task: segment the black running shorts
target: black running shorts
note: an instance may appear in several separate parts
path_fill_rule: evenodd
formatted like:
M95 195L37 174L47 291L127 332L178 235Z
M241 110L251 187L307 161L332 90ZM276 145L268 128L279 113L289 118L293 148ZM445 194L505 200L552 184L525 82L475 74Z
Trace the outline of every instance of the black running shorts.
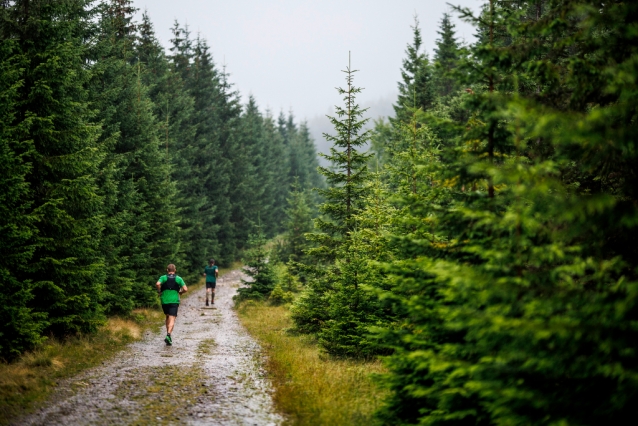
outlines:
M178 309L179 307L179 303L172 303L170 304L162 304L162 308L165 315L173 316L177 316Z
M216 282L206 282L206 286L207 290L209 288L215 289L216 287Z

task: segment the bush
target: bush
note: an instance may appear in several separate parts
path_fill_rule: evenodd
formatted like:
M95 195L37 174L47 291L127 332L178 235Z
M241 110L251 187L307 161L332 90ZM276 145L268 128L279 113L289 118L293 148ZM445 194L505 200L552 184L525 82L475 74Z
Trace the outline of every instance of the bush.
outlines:
M267 299L275 286L276 280L276 275L274 267L269 258L271 253L267 250L265 237L260 226L257 226L257 233L250 236L249 241L249 248L245 254L244 262L247 266L243 269L246 274L250 276L253 280L242 280L242 283L247 286L238 289L238 294L233 298L237 302L248 299L262 300Z
M280 283L277 283L274 288L270 295L269 300L272 304L277 305L291 303L294 299L294 294L289 291L285 291Z

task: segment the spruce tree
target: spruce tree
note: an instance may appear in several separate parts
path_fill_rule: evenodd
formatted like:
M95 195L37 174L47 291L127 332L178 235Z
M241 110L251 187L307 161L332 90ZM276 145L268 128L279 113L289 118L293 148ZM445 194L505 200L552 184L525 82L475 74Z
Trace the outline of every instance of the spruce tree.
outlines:
M3 236L0 246L0 282L4 289L0 297L0 302L4 307L0 313L0 320L4 326L0 336L0 358L9 360L43 341L40 333L47 325L45 313L35 313L29 305L33 298L33 282L20 279L33 258L37 231L35 225L38 218L31 212L32 195L26 180L30 170L30 163L25 160L34 148L33 140L19 140L18 135L20 129L15 126L19 89L23 82L20 66L21 56L15 41L6 36L9 30L3 23L0 44L0 160L4 166L0 182L0 231Z
M193 45L188 28L182 28L176 21L171 30L173 36L168 57L170 85L165 89L167 95L179 90L183 91L185 96L184 101L189 103L188 111L178 111L171 105L173 98L166 98L166 116L169 121L173 118L174 124L170 130L174 137L174 145L172 157L173 167L173 179L177 182L178 202L181 211L180 228L182 244L181 248L185 263L183 273L190 279L195 279L206 258L203 254L206 250L205 235L202 226L202 219L199 212L208 208L206 199L201 188L203 176L199 172L197 162L202 154L196 140L199 122L195 105L195 100L189 90L189 82L193 75L195 68L192 63L194 53ZM200 63L197 70L202 71Z
M395 117L391 119L392 123L409 119L409 114L407 114L407 108L420 108L427 110L433 106L434 100L434 89L432 79L432 71L427 54L421 51L422 47L422 41L421 32L417 16L414 16L414 23L411 27L413 31L413 43L408 45L405 52L407 57L403 60L403 66L401 70L402 81L398 82L399 95L396 103L393 107L395 112Z
M220 136L220 155L233 160L228 171L229 181L226 191L222 196L229 200L229 209L220 216L220 242L222 246L222 256L229 262L239 257L240 249L246 245L246 234L244 229L238 231L237 227L244 220L242 204L233 202L235 189L240 187L248 177L242 174L242 170L249 170L249 159L242 149L240 127L241 106L238 93L234 90L228 79L228 74L224 68L220 75L220 93L218 99L217 110L222 122L219 128ZM239 234L244 238L236 238Z
M188 73L183 74L185 86L195 102L191 117L191 123L195 129L194 141L181 154L185 156L182 163L188 166L189 170L185 171L185 176L189 176L187 184L180 189L189 200L189 205L183 210L190 226L184 228L183 238L188 245L187 264L191 271L198 271L205 260L211 257L224 261L219 257L221 245L218 239L219 224L217 220L217 214L227 208L228 201L221 194L228 181L227 173L229 160L220 156L220 144L217 130L221 122L215 108L220 89L220 79L206 41L198 37L195 41L192 54L192 62Z
M381 339L396 352L388 361L386 383L392 392L382 416L387 423L575 424L617 422L629 415L636 401L634 331L628 326L635 316L635 245L628 242L635 237L634 185L626 161L634 161L632 147L637 125L626 117L635 115L635 82L621 78L628 71L635 73L635 37L626 29L635 24L637 5L625 3L598 5L585 1L546 3L492 1L482 12L479 43L473 49L475 79L481 75L485 86L467 101L474 113L459 140L461 144L452 165L442 163L431 192L440 201L411 205L411 210L425 219L412 225L427 238L395 236L406 258L387 265L404 323L398 329L388 329ZM511 97L502 92L514 88L517 93ZM604 141L615 140L614 148Z
M12 125L18 129L14 137L19 143L33 146L24 153L23 161L31 164L24 178L30 189L30 199L25 201L28 217L35 217L35 250L27 268L19 273L19 281L32 281L34 298L28 303L34 312L47 313L49 320L48 331L58 335L94 331L104 321L103 306L105 274L103 256L99 250L103 226L102 201L96 182L105 149L98 142L101 131L88 102L87 84L92 75L86 65L88 58L86 41L93 21L91 1L57 2L42 1L34 8L26 1L17 1L7 8L10 21L9 33L22 54L20 86Z
M172 248L177 248L177 254L173 253L173 261L178 267L185 278L194 278L199 272L202 260L192 258L193 246L190 239L192 228L199 226L193 219L193 209L203 201L194 199L190 191L194 182L191 177L190 168L192 157L192 145L197 131L193 123L194 99L186 89L183 77L172 69L171 60L167 56L156 38L149 16L145 13L138 28L138 40L135 51L140 67L141 82L148 87L148 95L153 103L155 116L159 126L159 141L170 169L170 175L166 178L175 182L176 186L174 195L169 194L166 198L180 210L179 215L173 218L172 223L168 228L161 230L167 238L166 247L177 241ZM179 55L180 48L174 47ZM181 34L175 38L181 40Z
M250 299L262 300L267 299L275 286L276 278L273 265L269 258L269 252L266 247L266 238L259 220L256 227L256 232L250 236L247 249L244 256L245 272L251 279L241 281L246 286L238 289L238 294L234 296L234 300L239 301Z
M445 13L442 18L438 32L440 38L436 42L436 46L434 50L434 74L433 78L437 95L441 97L445 97L454 93L459 87L458 80L454 77L454 72L458 66L461 54L459 44L455 36L455 26L450 20L450 15Z
M105 228L102 249L106 257L108 292L106 307L109 312L128 312L135 306L147 306L156 303L155 291L151 285L158 271L173 260L178 247L176 236L169 231L176 221L177 210L174 201L174 185L170 180L170 165L158 136L159 125L153 116L153 107L142 79L142 65L134 59L135 27L132 22L132 15L135 11L128 0L116 0L105 6L100 22L101 31L95 49L94 78L90 86L93 102L97 107L104 130L102 136L104 143L112 147L102 167L100 186L104 196Z
M390 290L390 284L379 266L380 262L389 262L393 257L393 251L390 245L391 230L396 219L397 210L389 202L390 190L382 183L380 173L376 173L365 183L368 190L361 210L355 217L356 227L349 235L349 240L338 249L338 256L334 267L335 279L331 290L324 297L327 306L326 319L318 334L319 343L330 354L342 357L368 358L375 355L388 353L387 348L379 345L370 330L382 327L386 327L395 321L395 316L388 304L380 298L379 294Z
M237 189L235 203L241 207L243 213L237 222L238 236L241 240L246 241L250 230L260 220L263 227L269 222L269 213L264 211L265 219L261 219L262 211L268 210L268 201L265 191L270 185L270 174L265 161L265 148L263 144L262 124L263 120L254 97L250 95L241 118L240 127L241 131L240 142L242 149L242 155L236 159L237 164L241 170L237 170L243 175L241 184Z
M333 143L329 154L322 156L331 162L331 167L320 167L319 171L326 179L328 188L317 191L324 197L325 201L320 207L320 211L325 216L317 219L315 225L323 233L312 236L322 245L313 251L316 255L325 255L327 259L334 259L333 249L337 247L348 238L348 233L354 229L355 224L354 217L360 210L367 191L365 183L367 179L367 169L366 162L370 155L359 151L369 140L369 131L363 131L364 127L368 120L361 118L366 110L360 108L356 101L356 96L362 89L353 85L355 71L349 67L344 72L346 76L347 88L338 88L338 93L343 96L344 106L336 106L337 117L328 117L335 129L336 135L324 134L325 139Z
M295 179L298 178L301 172L304 176L300 177L305 183L305 169L303 169L301 155L297 139L298 131L292 112L290 112L287 119L282 110L277 121L279 133L283 141L286 152L286 168L287 172L286 181L287 188L290 188Z
M284 261L302 262L308 245L305 235L313 230L312 215L311 205L308 201L308 193L303 191L300 187L299 183L295 180L288 201L288 207L285 211L287 216L285 236L285 244L281 251L280 256Z
M347 88L339 88L338 93L343 96L344 107L336 106L336 117L329 117L336 131L335 135L324 134L325 138L333 143L330 154L323 156L331 162L331 167L319 167L320 172L326 179L328 187L318 191L326 200L318 208L323 215L315 220L315 227L321 232L307 235L314 247L308 250L318 268L315 276L309 279L308 287L294 305L292 315L298 329L305 332L324 332L325 336L338 334L352 328L354 319L364 307L359 304L362 295L356 271L358 260L351 256L350 243L350 234L356 227L356 215L362 210L367 192L367 169L366 164L370 155L359 151L368 142L369 132L362 130L368 119L362 119L363 111L356 102L356 95L361 92L361 88L355 87L353 81L355 71L349 67L345 69ZM354 313L341 321L338 317L344 311ZM342 344L349 347L354 343L349 336L349 341ZM347 353L350 349L340 349L334 353ZM334 309L333 301L339 299L341 303ZM336 259L345 256L343 262L335 263ZM330 330L324 331L325 324L329 324ZM352 350L358 353L358 347Z
M272 199L271 216L270 215L271 225L270 231L273 236L284 230L284 225L286 218L285 210L287 197L289 192L289 188L286 184L288 176L288 159L286 155L286 148L282 137L270 112L271 111L267 111L262 123L263 144L266 151L266 161L269 166L272 173L272 187L267 191L267 195Z
M299 152L302 159L302 166L306 172L307 183L303 185L306 189L321 188L325 187L325 182L322 176L318 171L319 164L317 154L316 147L309 130L307 122L302 122L299 127L298 138Z

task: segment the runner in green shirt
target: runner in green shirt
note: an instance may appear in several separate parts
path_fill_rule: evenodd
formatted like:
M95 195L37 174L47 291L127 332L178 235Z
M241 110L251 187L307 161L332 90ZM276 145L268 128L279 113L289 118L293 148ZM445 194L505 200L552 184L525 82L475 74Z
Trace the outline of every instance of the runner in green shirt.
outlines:
M167 334L164 340L168 346L172 345L172 339L171 334L173 330L177 314L180 301L180 294L189 291L182 278L176 275L176 268L174 264L167 265L167 274L160 277L156 284L157 289L160 294L160 298L163 310L166 316L166 324Z
M216 285L216 280L218 276L218 268L215 264L215 259L209 259L209 266L206 266L203 274L206 278L206 306L209 306L209 294L210 296L211 304L214 304L215 291Z

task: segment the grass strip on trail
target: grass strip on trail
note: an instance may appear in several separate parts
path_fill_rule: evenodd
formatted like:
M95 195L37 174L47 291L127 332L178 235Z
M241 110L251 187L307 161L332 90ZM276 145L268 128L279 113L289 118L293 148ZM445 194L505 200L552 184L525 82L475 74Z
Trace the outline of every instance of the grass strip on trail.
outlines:
M383 372L382 364L377 361L369 362L333 359L322 353L311 336L295 335L286 332L292 325L288 310L284 307L249 301L239 306L239 317L250 333L258 339L268 356L267 367L275 389L275 403L287 418L287 423L295 425L361 425L370 426L378 423L372 415L382 401L384 394L372 381L370 374Z
M129 378L121 384L118 390L118 397L124 399L133 395L132 399L140 402L140 407L136 413L136 419L129 424L133 426L184 424L186 420L184 416L184 408L195 403L200 396L209 392L208 388L202 385L207 381L200 368L192 366L171 366L161 366L133 371ZM150 378L150 382L140 381L138 377Z

